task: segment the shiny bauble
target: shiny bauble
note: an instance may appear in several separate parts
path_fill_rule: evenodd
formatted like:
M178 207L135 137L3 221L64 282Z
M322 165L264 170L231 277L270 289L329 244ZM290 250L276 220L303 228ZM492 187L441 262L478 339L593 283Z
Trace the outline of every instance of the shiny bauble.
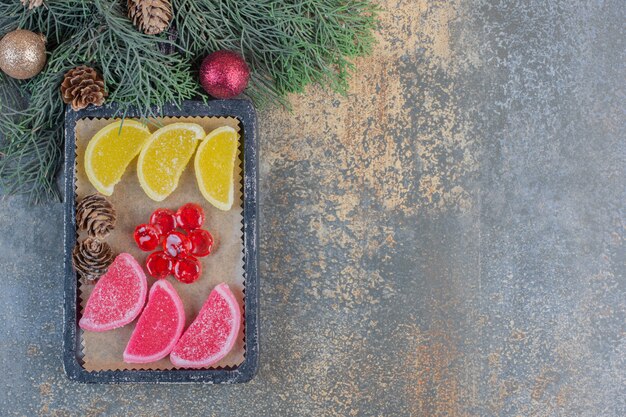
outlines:
M242 93L247 86L250 76L250 70L244 59L238 54L234 52L225 50L221 50L212 53L205 57L200 68L200 83L207 93L216 98L222 99L226 99L235 97Z
M45 36L26 30L19 29L8 33L0 40L0 69L9 76L16 79L28 79L33 77L40 73L46 62L46 57Z

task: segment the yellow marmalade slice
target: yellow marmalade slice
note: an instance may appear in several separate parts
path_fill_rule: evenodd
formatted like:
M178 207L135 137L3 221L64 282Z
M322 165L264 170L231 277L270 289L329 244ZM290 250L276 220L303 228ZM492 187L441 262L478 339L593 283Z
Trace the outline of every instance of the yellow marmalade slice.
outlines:
M128 165L138 154L150 136L150 130L142 123L132 120L117 121L106 126L96 133L89 142L85 153L84 166L88 178L97 191L107 196L112 194L115 186L121 179Z
M162 201L170 195L177 187L181 175L192 156L197 146L205 135L203 128L199 125L192 123L176 123L162 127L154 132L141 151L138 161L137 172L140 185L148 196L155 201Z
M200 145L195 156L195 173L199 188L204 198L217 208L226 211L232 207L234 196L234 170L238 147L238 134L232 127L224 126L211 131Z

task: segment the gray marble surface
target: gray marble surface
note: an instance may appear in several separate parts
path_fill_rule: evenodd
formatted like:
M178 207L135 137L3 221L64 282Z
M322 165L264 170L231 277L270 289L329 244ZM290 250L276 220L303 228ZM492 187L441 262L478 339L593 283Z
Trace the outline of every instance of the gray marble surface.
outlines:
M384 0L378 46L371 57L359 59L349 95L341 97L312 88L306 95L293 97L293 113L278 109L260 111L261 177L260 269L261 277L261 370L254 381L238 386L168 385L81 385L67 381L62 371L62 205L29 207L23 198L6 198L0 204L0 310L3 316L0 326L0 414L8 416L332 416L626 416L626 296L624 239L625 167L625 6L623 1L573 1Z

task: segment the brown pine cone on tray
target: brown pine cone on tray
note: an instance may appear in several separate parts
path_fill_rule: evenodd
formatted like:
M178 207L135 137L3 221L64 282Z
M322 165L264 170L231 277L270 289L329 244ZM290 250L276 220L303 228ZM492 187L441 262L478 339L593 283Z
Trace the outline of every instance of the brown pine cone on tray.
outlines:
M116 212L109 200L103 196L98 194L92 194L83 198L78 204L76 208L76 224L82 230L86 230L89 236L101 239L106 238L115 227L116 219Z
M77 243L73 250L72 255L73 266L82 278L88 281L94 281L104 274L107 270L113 259L113 255L112 250L108 243L99 240L94 238L88 237L84 241Z
M135 26L144 33L150 35L155 35L160 33L167 29L172 18L172 8L170 0L127 0L128 12L128 16Z
M85 108L89 105L100 106L104 103L105 99L108 95L104 87L104 81L101 75L94 69L85 65L81 65L67 72L61 85L61 92L63 100L66 104L71 104L72 109L76 111Z

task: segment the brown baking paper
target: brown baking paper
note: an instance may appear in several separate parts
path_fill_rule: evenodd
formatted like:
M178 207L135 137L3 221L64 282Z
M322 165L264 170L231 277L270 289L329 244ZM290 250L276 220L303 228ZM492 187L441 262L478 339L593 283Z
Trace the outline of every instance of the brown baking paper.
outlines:
M194 173L193 156L180 179L177 189L162 202L153 202L143 191L137 178L136 169L137 158L131 162L121 181L115 187L113 194L109 198L117 213L116 228L106 240L115 253L128 252L144 267L149 287L156 281L145 270L145 260L149 253L138 249L132 236L136 225L148 222L151 214L155 209L162 207L174 210L188 202L197 203L204 208L206 215L205 227L215 238L214 249L208 257L200 258L203 270L201 277L193 284L182 284L171 276L167 278L173 285L182 299L186 315L186 328L193 321L212 289L221 282L227 282L238 301L243 312L244 267L243 260L241 165L241 157L235 167L235 196L233 208L227 212L216 209L203 198L198 188ZM84 368L89 371L135 369L161 370L174 368L168 358L148 364L126 364L123 360L123 352L135 326L136 321L121 328L103 332L81 331L82 337ZM76 126L76 201L96 191L87 178L84 168L84 153L88 142L99 130L116 119L80 119ZM239 121L233 118L199 117L162 118L149 125L151 132L161 126L177 122L191 122L200 124L207 133L220 126L229 125L239 131ZM245 348L243 337L244 322L238 339L230 354L210 368L239 365L244 361ZM95 284L79 283L82 310ZM79 239L85 238L85 232L80 232Z

